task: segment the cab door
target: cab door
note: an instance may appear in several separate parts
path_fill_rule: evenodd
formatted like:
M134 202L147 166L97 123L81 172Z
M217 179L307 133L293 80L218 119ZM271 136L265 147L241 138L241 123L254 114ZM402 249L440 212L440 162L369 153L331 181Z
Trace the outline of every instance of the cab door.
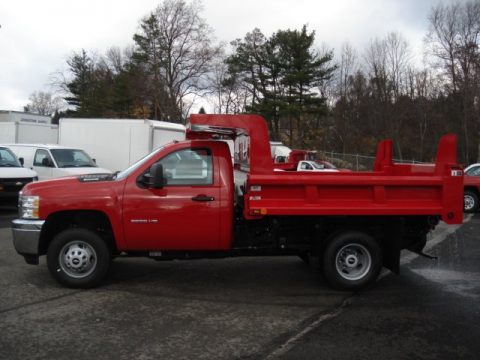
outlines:
M32 169L38 173L39 180L43 180L50 179L54 176L53 172L55 165L52 157L48 150L44 149L37 149L34 154L33 163Z
M160 189L155 189L145 184L144 179L148 179L148 170L134 176L130 176L125 187L123 206L123 219L125 238L129 250L212 250L218 247L220 232L220 189L218 177L214 171L214 157L212 148L194 148L180 145L159 160L163 167L165 183L164 187Z

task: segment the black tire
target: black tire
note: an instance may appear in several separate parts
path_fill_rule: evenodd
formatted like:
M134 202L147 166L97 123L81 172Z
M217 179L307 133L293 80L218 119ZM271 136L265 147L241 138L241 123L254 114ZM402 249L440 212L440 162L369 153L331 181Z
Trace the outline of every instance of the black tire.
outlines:
M476 193L468 190L467 189L464 193L464 212L467 213L473 213L479 210L479 201L478 197Z
M91 288L99 285L106 276L111 262L111 253L105 241L98 234L86 229L68 229L55 236L49 246L47 253L47 265L52 277L61 284L71 288Z
M324 275L329 284L336 289L352 291L362 289L375 281L379 274L382 267L382 251L377 241L365 233L353 231L339 234L329 240L323 254L323 269Z

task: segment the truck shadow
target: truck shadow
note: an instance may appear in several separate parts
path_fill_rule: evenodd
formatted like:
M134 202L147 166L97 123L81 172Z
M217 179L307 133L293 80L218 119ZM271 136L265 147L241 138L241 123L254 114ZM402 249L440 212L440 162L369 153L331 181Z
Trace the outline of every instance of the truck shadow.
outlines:
M230 258L219 260L197 260L156 262L146 259L118 259L113 262L109 276L104 286L106 290L123 291L151 297L164 297L232 303L270 304L304 306L318 306L318 297L329 294L344 297L347 293L332 290L324 280L318 270L318 264L307 265L297 257L248 257L244 258Z

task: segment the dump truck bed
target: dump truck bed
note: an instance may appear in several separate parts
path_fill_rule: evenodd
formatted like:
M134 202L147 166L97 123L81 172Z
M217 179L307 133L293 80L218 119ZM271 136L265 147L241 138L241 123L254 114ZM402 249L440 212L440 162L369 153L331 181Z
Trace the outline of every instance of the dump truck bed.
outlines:
M459 191L457 181L433 174L429 176L424 175L416 176L388 175L369 172L361 173L319 173L312 174L286 173L275 173L271 175L260 175L250 174L248 178L248 190L245 199L246 214L251 216L258 215L365 215L425 215L440 216L446 223L462 223L462 197Z
M234 140L239 137L248 137L249 150L244 152L248 158L248 166L243 166L248 173L244 191L244 216L248 219L254 219L266 216L303 216L328 215L357 216L437 216L447 223L456 224L463 222L463 172L456 162L456 135L446 135L440 140L435 163L429 164L397 164L392 161L393 145L392 140L384 140L378 146L373 172L338 172L334 173L318 172L313 173L276 171L270 155L268 132L265 122L262 117L251 115L191 115L187 138L228 138Z

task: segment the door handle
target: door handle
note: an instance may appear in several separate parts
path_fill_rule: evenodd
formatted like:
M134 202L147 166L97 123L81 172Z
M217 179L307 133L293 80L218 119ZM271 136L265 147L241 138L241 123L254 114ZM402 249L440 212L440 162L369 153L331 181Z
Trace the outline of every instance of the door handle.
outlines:
M210 201L214 201L215 198L212 196L201 195L197 195L197 196L190 198L193 200L191 201L205 202Z

